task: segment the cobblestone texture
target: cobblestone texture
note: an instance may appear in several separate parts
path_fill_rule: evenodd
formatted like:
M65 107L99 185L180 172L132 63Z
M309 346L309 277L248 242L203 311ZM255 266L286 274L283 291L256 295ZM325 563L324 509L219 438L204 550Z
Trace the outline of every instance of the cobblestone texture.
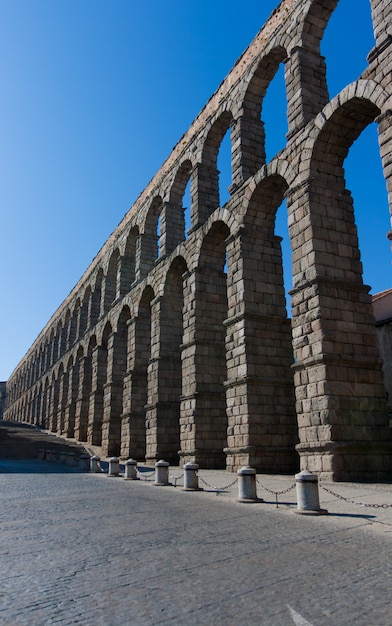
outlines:
M173 487L160 488L144 481L130 482L102 475L73 473L65 468L63 474L39 474L43 461L13 462L12 473L1 473L9 462L3 460L0 464L0 488L1 498L0 573L1 585L0 624L7 626L36 626L80 624L110 626L168 624L201 625L255 624L269 626L292 626L296 614L314 626L370 626L390 626L392 572L391 515L385 510L358 509L328 495L321 503L331 511L327 517L305 517L294 515L289 504L296 501L293 492L282 497L279 509L273 504L244 505L234 502L235 486L224 496L207 492L187 493ZM339 492L392 502L392 488L339 485ZM222 472L202 472L207 482L223 487L234 479L232 475ZM272 488L282 489L293 481L292 477L257 477Z

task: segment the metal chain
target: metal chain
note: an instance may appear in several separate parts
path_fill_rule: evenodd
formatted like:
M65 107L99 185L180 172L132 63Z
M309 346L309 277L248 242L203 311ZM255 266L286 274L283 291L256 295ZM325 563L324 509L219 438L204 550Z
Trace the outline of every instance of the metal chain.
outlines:
M138 470L136 470L139 477L144 479L145 482L149 480L151 480L145 475L147 474L148 476L153 473L155 473L155 469L150 469L152 470L146 470L142 472Z
M182 475L178 476L177 477L171 474L169 474L169 476L173 481L174 479L174 487L178 486L177 485L177 481L182 479L184 476L184 472Z
M360 506L370 508L382 508L386 509L388 508L392 508L392 504L387 504L367 503L359 502L355 501L350 498L347 498L339 494L338 494L327 488L319 482L319 485L323 490L337 498L346 502L349 503Z
M292 484L291 486L286 489L279 491L272 490L268 488L263 484L260 481L256 476L256 480L259 485L265 490L270 493L276 496L285 494L289 492L295 488L296 487L296 483Z
M202 478L198 472L196 472L196 475L204 485L213 490L218 494L221 491L225 491L229 489L235 485L237 481L237 477L232 483L224 487L218 487L210 484L205 480Z
M101 465L101 461L99 461L98 460L97 465L102 473L104 473L108 472L108 468L106 471Z
M265 490L269 493L275 495L276 507L277 508L279 507L278 496L282 495L287 493L296 487L296 483L293 484L286 489L279 491L272 490L268 488L262 483L261 483L257 477L256 478L256 482Z

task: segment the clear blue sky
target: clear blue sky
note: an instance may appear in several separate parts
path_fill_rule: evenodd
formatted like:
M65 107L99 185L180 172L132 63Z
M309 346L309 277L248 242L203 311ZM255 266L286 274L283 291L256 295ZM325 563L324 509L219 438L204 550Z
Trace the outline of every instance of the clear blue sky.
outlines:
M278 3L272 0L186 0L0 0L0 204L1 232L0 380L6 380L56 309L66 297L108 237ZM347 163L347 181L354 195L366 280L374 292L391 287L391 252L385 234L389 227L387 197L377 152L376 130L372 125L354 145ZM371 30L369 0L355 0L355 14L352 0L341 0L324 36L322 51L327 59L329 88L332 97L366 67L366 55L374 44ZM285 102L265 108L266 123L274 126L275 145L267 145L270 155L284 138ZM268 95L283 93L278 75Z

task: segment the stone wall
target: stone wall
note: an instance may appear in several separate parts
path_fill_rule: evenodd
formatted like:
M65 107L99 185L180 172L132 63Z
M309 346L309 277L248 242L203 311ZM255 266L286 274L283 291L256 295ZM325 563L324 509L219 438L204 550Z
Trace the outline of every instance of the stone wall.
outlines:
M386 0L371 0L376 43L365 72L330 101L327 88L325 59L320 55L320 40L338 0L283 0L177 145L32 346L9 380L6 417L45 425L49 430L103 447L105 453L152 461L163 458L174 464L195 461L204 467L235 469L247 463L263 472L294 472L299 464L332 480L385 479L392 477L391 441L382 372L369 290L363 281L351 195L345 186L343 162L351 145L369 123L378 122L380 156L392 205L392 145L391 114L392 4ZM268 87L281 63L285 67L288 131L286 147L266 163L262 102ZM280 238L275 235L275 214L286 198L293 270L292 321L286 315ZM221 207L217 166L218 147L229 129L232 149L232 181L229 201ZM190 226L186 233L183 200L188 181L191 189Z
M0 382L0 421L1 419L2 421L6 403L6 382Z
M373 309L376 322L376 326L379 350L382 361L382 368L384 376L384 380L387 397L387 404L389 416L390 427L392 428L392 289L374 295L372 299Z

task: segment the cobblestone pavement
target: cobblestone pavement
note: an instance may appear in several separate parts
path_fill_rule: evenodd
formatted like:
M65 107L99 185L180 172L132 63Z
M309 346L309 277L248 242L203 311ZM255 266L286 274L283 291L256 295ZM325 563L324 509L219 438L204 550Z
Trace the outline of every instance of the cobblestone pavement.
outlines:
M277 509L274 495L263 489L282 491L292 486L293 477L258 476L258 494L267 501L259 504L240 504L235 501L237 485L224 490L236 477L223 472L201 471L200 475L207 484L202 492L181 491L181 469L171 467L172 482L177 482L177 488L153 486L149 473L142 474L148 480L128 481L99 474L79 473L64 468L63 473L46 473L49 464L41 461L0 461L1 592L0 625L12 626L69 625L73 624L114 626L167 624L174 625L237 625L390 626L392 622L392 509L361 507L320 489L321 504L330 511L328 516L311 517L294 515L295 489L279 496ZM340 483L326 487L352 501L365 501L371 504L392 503L392 486L351 485Z

